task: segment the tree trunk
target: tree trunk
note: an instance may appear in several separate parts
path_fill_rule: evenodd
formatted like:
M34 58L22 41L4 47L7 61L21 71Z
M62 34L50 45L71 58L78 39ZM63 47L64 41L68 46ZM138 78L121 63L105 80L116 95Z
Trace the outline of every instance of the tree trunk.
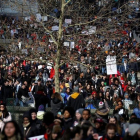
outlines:
M64 13L64 9L65 5L64 7L65 1L66 0L61 0L61 12L59 20L59 24L58 39L57 52L55 62L55 92L59 92L58 93L60 92L60 87L59 82L60 84L59 77L59 71L60 57L60 52L63 44L62 43L63 27L62 29L63 21Z
M60 51L58 48L55 61L55 68L54 66L55 70L55 92L58 92L59 94L60 90L59 79L59 70L60 56Z

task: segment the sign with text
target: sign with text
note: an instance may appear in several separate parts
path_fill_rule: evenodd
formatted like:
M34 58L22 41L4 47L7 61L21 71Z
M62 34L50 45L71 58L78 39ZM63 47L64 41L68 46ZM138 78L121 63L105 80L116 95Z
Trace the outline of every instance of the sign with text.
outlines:
M106 61L106 63L107 75L116 74L117 74L117 67L116 60L116 56L107 56Z

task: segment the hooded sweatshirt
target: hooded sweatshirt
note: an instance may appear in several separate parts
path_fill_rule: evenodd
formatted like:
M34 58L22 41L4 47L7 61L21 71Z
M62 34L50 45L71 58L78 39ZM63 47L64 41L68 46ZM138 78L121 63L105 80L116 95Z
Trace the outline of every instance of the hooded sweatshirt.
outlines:
M74 93L70 95L69 100L67 102L67 106L73 107L75 111L80 108L83 108L85 106L85 102L82 94L78 93L79 92L74 92Z

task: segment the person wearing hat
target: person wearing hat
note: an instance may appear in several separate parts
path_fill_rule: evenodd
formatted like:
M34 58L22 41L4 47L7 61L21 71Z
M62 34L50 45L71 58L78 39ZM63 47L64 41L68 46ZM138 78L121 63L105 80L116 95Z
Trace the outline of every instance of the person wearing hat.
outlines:
M140 124L134 123L130 124L129 123L128 131L124 139L125 140L140 140Z
M103 120L104 119L98 118L94 121L95 123L94 131L96 134L97 132L99 136L103 136L105 133L105 124Z
M82 120L82 114L84 109L82 108L81 108L77 110L76 109L75 116L74 126L80 125Z
M104 122L107 122L107 120L110 109L108 105L108 104L104 98L104 102L102 101L99 102L99 108L96 110L95 115L99 118L104 120Z
M129 94L126 92L124 95L124 101L123 101L125 109L130 109L129 106L129 105L134 103L133 102L129 97Z
M85 106L85 102L82 94L79 93L79 87L77 86L75 86L73 92L73 94L71 94L68 101L67 102L67 106L73 107L73 108L75 111L80 108L83 108Z

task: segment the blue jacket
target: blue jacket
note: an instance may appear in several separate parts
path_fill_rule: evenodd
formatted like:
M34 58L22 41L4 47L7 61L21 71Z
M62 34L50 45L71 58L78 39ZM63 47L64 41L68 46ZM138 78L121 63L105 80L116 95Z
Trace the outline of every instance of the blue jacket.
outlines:
M135 108L133 111L133 114L134 112L138 119L139 117L140 119L140 109L139 108Z

